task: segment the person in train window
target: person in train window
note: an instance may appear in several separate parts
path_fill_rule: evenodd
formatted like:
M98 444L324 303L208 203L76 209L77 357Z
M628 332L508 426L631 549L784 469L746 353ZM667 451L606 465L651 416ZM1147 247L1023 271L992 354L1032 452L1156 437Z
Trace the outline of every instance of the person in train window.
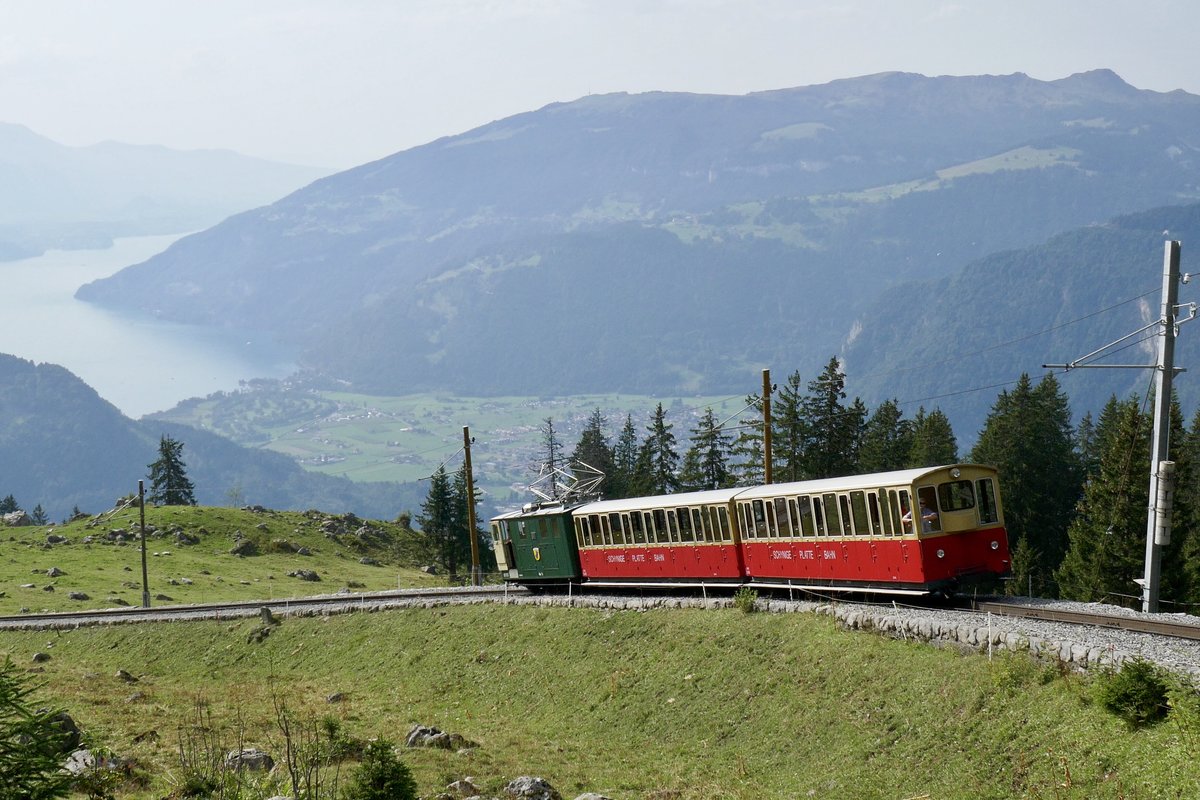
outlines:
M937 512L929 508L924 497L920 498L920 512L922 520L922 532L930 532L935 530L935 524L937 520ZM910 508L902 517L906 530L911 530L912 512Z

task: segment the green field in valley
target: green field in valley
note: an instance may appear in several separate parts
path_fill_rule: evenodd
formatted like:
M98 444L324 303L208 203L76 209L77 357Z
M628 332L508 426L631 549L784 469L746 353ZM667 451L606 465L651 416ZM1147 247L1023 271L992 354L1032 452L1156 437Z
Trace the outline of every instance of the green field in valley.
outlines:
M284 387L274 382L257 382L245 390L186 401L174 409L154 416L210 430L245 445L267 448L292 457L307 469L359 481L416 481L427 477L445 462L449 471L459 468L463 426L469 426L475 442L472 452L476 481L494 505L529 500L524 488L536 477L544 420L549 418L569 455L590 416L598 407L608 420L610 440L614 440L629 413L641 438L655 405L662 401L678 441L684 442L706 407L711 406L720 420L736 414L745 406L745 397L657 398L633 395L588 395L543 398L525 397L468 398L437 394L385 397Z

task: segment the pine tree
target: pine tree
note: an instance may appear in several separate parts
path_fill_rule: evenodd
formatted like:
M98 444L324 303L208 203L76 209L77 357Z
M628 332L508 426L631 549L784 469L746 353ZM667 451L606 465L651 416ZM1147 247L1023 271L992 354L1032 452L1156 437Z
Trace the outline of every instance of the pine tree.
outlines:
M678 471L679 457L676 451L676 440L672 432L673 424L666 422L665 411L660 401L653 413L650 424L647 429L647 437L639 448L636 484L640 495L657 495L673 493L679 489Z
M913 445L913 435L912 424L904 418L898 403L895 399L884 401L869 418L864 427L863 439L859 457L859 469L865 473L899 470L907 468Z
M799 371L794 371L787 379L772 404L772 469L774 482L791 482L803 480L805 476L804 459L808 432L803 410L802 380Z
M613 451L608 443L605 431L608 422L598 407L589 418L571 457L572 465L582 464L599 471L605 475L597 488L602 497L611 498L611 494L617 475Z
M20 510L19 506L13 495L9 494L0 501L0 514L6 514L15 512Z
M27 800L45 800L67 797L75 778L61 768L67 746L67 736L58 725L56 710L40 709L32 701L32 689L27 679L9 659L0 666L0 797Z
M456 577L462 551L458 535L465 512L457 511L455 493L444 467L439 467L431 478L430 488L417 519L418 525L433 543L439 564L446 569L452 578Z
M1080 494L1082 472L1070 423L1069 402L1054 376L1047 374L1035 388L1026 373L1020 378L1012 391L1003 391L998 397L971 454L971 460L996 466L999 470L1006 525L1013 554L1013 592L1026 593L1031 586L1037 596L1055 596L1053 576L1067 549L1067 530Z
M918 409L912 423L912 447L909 454L908 463L909 468L932 467L957 462L957 442L948 418L940 409L935 409L927 415L923 406Z
M637 433L631 414L628 414L613 449L614 472L612 480L608 482L608 497L614 498L634 497L636 493L634 488L639 448Z
M808 394L800 400L805 433L804 452L805 473L807 477L816 478L837 477L857 472L857 461L866 412L865 406L857 399L848 407L845 403L844 377L837 358L833 356L819 376L808 384Z
M718 421L711 407L705 410L695 429L691 431L692 443L685 455L679 478L680 489L687 491L696 491L722 488L732 485L728 464L731 439L718 426Z
M557 470L564 467L562 454L563 448L561 441L555 431L552 418L548 417L543 420L541 428L541 456L542 462L540 466L544 474L554 475ZM551 497L557 497L557 491L558 482L557 478L552 477L550 483Z
M163 434L160 439L159 458L148 466L150 470L149 479L151 484L149 498L151 502L160 505L196 505L194 494L194 486L187 476L185 463L182 458L183 443Z
M47 515L40 503L39 502L30 513L30 518L35 525L43 525L47 523L48 519Z
M1061 596L1071 599L1094 601L1102 599L1114 601L1137 594L1137 586L1133 581L1143 575L1148 499L1148 466L1150 419L1140 411L1136 400L1117 401L1113 396L1102 412L1097 430L1100 458L1099 471L1086 487L1075 516L1068 528L1069 547L1056 575Z
M1076 428L1075 443L1076 451L1083 479L1088 480L1098 472L1099 466L1099 459L1097 435L1091 412L1087 411Z
M737 486L745 486L758 485L764 483L764 469L762 399L757 396L746 396L747 413L755 415L743 417L739 423L739 431L731 449L731 472Z

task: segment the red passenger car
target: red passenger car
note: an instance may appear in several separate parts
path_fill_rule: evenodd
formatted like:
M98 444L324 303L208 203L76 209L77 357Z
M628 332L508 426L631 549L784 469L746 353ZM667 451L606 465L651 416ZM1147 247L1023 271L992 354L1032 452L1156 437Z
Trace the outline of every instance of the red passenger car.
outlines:
M813 590L863 590L888 593L921 594L952 591L969 582L999 578L1010 573L1010 559L995 468L979 465L957 465L744 488L586 503L572 511L582 582L599 585L752 585Z

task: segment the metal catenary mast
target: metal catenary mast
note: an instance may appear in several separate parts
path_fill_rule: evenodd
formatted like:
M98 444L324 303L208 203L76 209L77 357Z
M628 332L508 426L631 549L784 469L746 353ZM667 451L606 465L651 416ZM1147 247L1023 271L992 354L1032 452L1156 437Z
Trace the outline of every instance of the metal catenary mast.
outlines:
M1072 362L1065 364L1043 364L1044 368L1074 369L1091 368L1126 369L1155 369L1155 395L1144 577L1135 581L1142 587L1142 611L1151 613L1158 612L1160 582L1161 548L1169 543L1171 528L1170 513L1173 501L1174 463L1167 460L1169 443L1170 409L1174 374L1185 371L1174 366L1174 348L1179 326L1197 316L1197 303L1180 306L1177 301L1179 284L1188 282L1190 275L1180 276L1181 243L1169 240L1165 244L1161 311L1159 319ZM1160 340L1156 363L1152 365L1082 363L1099 356L1110 347L1157 327ZM1186 318L1180 320L1178 312L1185 307L1188 313Z

